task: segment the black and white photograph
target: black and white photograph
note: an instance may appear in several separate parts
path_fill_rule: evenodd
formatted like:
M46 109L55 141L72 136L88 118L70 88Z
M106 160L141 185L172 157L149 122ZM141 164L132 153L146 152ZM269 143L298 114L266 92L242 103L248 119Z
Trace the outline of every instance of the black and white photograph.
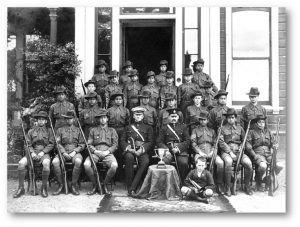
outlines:
M79 213L84 214L123 213L250 214L285 214L287 210L287 94L288 10L283 6L205 6L201 5L187 6L134 6L125 3L120 5L68 6L53 5L49 8L43 5L6 7L7 61L7 107L7 132L6 149L7 188L7 212L12 214Z

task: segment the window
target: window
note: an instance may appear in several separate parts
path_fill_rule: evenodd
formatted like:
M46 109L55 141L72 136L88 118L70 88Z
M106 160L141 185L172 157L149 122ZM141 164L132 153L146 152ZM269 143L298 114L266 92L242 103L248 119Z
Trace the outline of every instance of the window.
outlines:
M265 104L271 104L271 34L271 15L269 8L232 8L231 26L232 52L232 71L231 69L232 77L232 104L237 105L243 105L250 101L246 93L250 91L250 87L258 87L260 91L260 103Z
M112 55L111 53L112 29L112 8L97 8L97 20L96 27L97 25L96 49L97 53L96 54L96 62L101 59L106 61L109 66L109 69L111 69L111 59Z
M175 8L173 7L122 7L121 10L121 14L174 14L175 12Z
M185 7L184 10L184 19L183 28L184 32L183 39L184 49L183 47L184 53L183 52L184 58L184 68L190 68L192 63L198 59L200 51L199 39L200 35L199 33L200 21L199 22L200 15L200 8L194 7Z

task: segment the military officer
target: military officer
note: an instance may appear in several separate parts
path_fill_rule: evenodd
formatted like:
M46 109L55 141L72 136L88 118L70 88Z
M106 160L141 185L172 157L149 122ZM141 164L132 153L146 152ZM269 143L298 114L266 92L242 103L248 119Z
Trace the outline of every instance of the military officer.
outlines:
M123 92L123 88L122 86L118 84L118 72L116 70L112 70L109 76L110 82L105 88L106 107L106 109L112 106L112 102L111 98L110 98L113 93L121 93Z
M61 116L66 114L68 110L75 110L75 108L73 104L67 101L66 100L66 89L64 86L60 86L55 89L54 93L56 96L57 102L53 104L50 106L49 115L54 125L55 130L66 125L66 119Z
M200 91L200 87L197 84L193 83L192 82L192 70L188 68L186 68L184 73L183 74L185 82L179 86L178 91L178 106L180 106L180 109L184 115L184 118L186 118L186 111L187 107L193 104L193 99L192 101L191 95L195 93Z
M155 73L153 71L149 71L147 74L147 81L148 81L147 85L143 86L141 92L145 91L146 90L150 92L151 96L150 95L149 105L156 109L158 109L159 105L159 99L160 87L157 86L155 82Z
M262 115L267 116L266 109L258 103L258 100L260 93L257 87L251 87L249 93L246 93L249 95L250 103L243 107L242 106L241 114L241 118L240 122L242 127L246 130L249 120L254 119L254 117L258 115ZM250 125L250 129L252 129L252 125Z
M262 184L262 178L266 171L267 167L267 163L270 163L272 158L273 149L278 149L278 141L275 140L274 136L271 132L266 126L265 122L267 117L264 115L257 115L251 122L252 128L249 132L247 138L245 150L247 155L251 158L253 163L255 163L258 167L255 174L256 186L257 191L264 191L264 188ZM283 169L283 165L277 160L275 171L277 175Z
M87 89L87 95L92 92L95 92L96 88L96 82L91 80L88 80L84 85ZM81 111L89 106L88 101L85 97L85 95L80 98L78 108L78 112L80 113ZM97 94L97 104L101 109L102 107L102 101L101 96Z
M99 71L95 74L94 74L92 78L90 79L96 82L96 91L98 95L100 95L103 102L102 106L104 107L106 105L105 100L105 88L109 83L108 74L106 74L106 71L108 67L107 63L103 60L99 60L96 66L96 69Z
M160 93L161 100L160 109L163 109L165 107L166 101L166 95L167 93L171 93L175 95L175 99L177 99L178 88L174 83L174 78L175 76L173 71L167 71L166 74L166 85L165 85L161 88Z
M88 141L88 145L92 153L92 156L95 162L103 161L108 168L109 168L106 174L103 185L106 194L112 194L107 188L107 184L109 184L115 175L118 167L118 164L114 156L114 152L115 152L118 146L118 135L115 129L108 127L108 114L107 110L102 110L94 117L98 118L98 126L91 129L89 134ZM96 193L98 189L97 186L96 181L91 163L90 157L87 157L84 162L84 166L85 172L91 181L93 185L92 190L88 192L88 195L92 195Z
M122 69L124 72L125 70L124 74L121 75L119 80L119 84L124 88L126 84L130 82L130 80L129 76L130 72L133 68L133 63L131 61L127 60L123 66Z
M79 195L78 186L78 180L81 172L81 168L83 158L81 153L85 147L85 144L79 128L74 125L75 115L74 111L68 111L66 115L62 115L67 121L68 125L63 127L59 128L56 134L56 139L58 143L60 151L61 151L64 161L71 161L74 165L72 173L72 179L71 190L73 195ZM57 154L52 162L54 169L54 173L58 181L58 189L52 195L56 195L60 194L63 190L64 185L63 184L61 167L60 166L60 160Z
M228 92L222 89L220 89L217 94L217 95L213 98L217 100L217 106L210 110L209 113L210 117L209 118L209 122L208 126L214 129L217 134L217 131L220 126L222 120L225 119L224 114L226 114L228 109L228 105L227 107L226 104Z
M138 95L139 95L142 88L142 86L138 81L138 71L135 69L134 69L130 72L129 76L131 80L125 87L124 89L124 93L125 105L129 109L138 106Z
M214 151L215 150L213 150L216 138L216 134L214 130L210 128L207 127L209 113L206 111L200 113L199 117L200 125L194 129L192 131L191 135L191 139L192 147L195 153L195 161L198 157L202 157L211 160L212 155ZM223 186L224 162L219 155L217 155L215 161L217 175L216 180L217 187L217 191L220 195L224 194Z
M190 136L188 132L188 128L183 124L179 123L179 115L177 109L173 108L167 110L169 114L169 123L161 128L159 132L159 136L158 136L156 141L158 148L165 148L169 149L169 150L163 160L166 164L170 164L174 159L175 154L177 161L179 174L182 182L183 182L188 172L188 150L190 142Z
M135 193L139 184L141 183L143 175L146 173L149 163L149 155L150 151L152 151L154 144L153 130L151 126L144 124L143 121L145 109L141 107L136 107L131 110L133 114L134 123L126 127L122 134L121 139L121 147L124 153L125 172L127 188L129 196L133 196ZM138 168L134 177L134 167L135 157L138 163ZM133 139L134 144L130 143Z
M166 73L168 65L168 61L166 60L161 60L160 63L160 72L159 74L155 76L155 80L158 87L159 86L160 88L166 84Z
M151 95L150 91L146 90L143 90L139 96L140 102L140 106L144 108L145 109L143 121L146 124L152 127L156 126L157 122L157 113L156 109L149 105L149 100L150 102Z
M52 133L50 129L46 127L47 120L48 114L44 111L40 111L39 113L33 116L37 119L37 125L28 131L28 135L25 139L27 140L29 148L29 152L32 158L33 162L39 163L43 166L42 175L42 179L41 194L43 198L48 196L47 188L47 184L50 173L50 157L49 153L53 150L55 141ZM17 198L25 194L24 183L26 172L26 167L28 164L28 157L25 156L19 161L18 166L19 184L17 192L12 197Z
M243 141L245 136L245 132L243 128L236 124L237 112L232 108L228 108L226 113L222 114L226 117L226 124L224 124L222 128L220 137L219 144L221 151L221 156L224 162L225 167L225 194L230 197L231 194L231 185L232 167L233 161L237 161L239 155L240 147ZM245 187L245 191L247 195L252 195L253 193L250 187L250 182L252 175L253 170L252 169L252 163L249 157L245 153L241 158L241 163L245 169L244 177ZM232 191L232 195L236 193L235 191Z

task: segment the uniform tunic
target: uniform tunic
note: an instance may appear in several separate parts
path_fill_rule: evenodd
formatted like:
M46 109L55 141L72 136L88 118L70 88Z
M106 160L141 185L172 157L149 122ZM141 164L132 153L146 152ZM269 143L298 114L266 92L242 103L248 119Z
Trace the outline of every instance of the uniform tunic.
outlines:
M79 117L82 125L84 126L84 133L86 138L88 138L89 132L89 131L92 127L96 127L98 125L96 120L95 116L99 114L103 109L95 105L95 106L87 108L82 110Z
M168 113L167 108L164 109L163 109L159 112L158 121L159 127L161 127L169 123L168 121L169 117L169 111ZM183 115L181 111L177 111L177 112L179 116L179 121L177 122L182 123L183 123L184 117L183 119Z
M150 98L149 105L156 109L159 107L159 102L158 104L159 98L159 96L160 88L154 84L149 85L149 84L142 87L141 93L146 90L150 92L151 94Z
M124 88L126 84L127 85L131 81L128 75L130 74L124 74L122 75L121 75L119 80L119 84Z
M96 93L100 95L103 102L102 106L103 108L106 104L105 95L105 86L109 84L108 74L104 73L101 74L99 73L100 74L96 74L90 79L96 82Z
M111 107L109 106L112 105L113 101L112 103L113 100L110 100L111 95L115 93L123 93L123 87L121 85L117 84L109 83L111 84L108 84L105 88L105 95L106 103L107 107Z
M49 112L49 116L51 119L54 125L54 128L57 129L66 125L66 119L61 115L66 115L68 110L73 110L75 111L74 105L71 103L65 100L62 102L57 102L51 105Z
M82 96L79 101L78 109L79 113L84 109L88 108L89 107L89 103L88 99L85 99L84 96ZM102 107L102 99L100 95L97 95L97 104L101 109ZM89 94L88 92L87 95Z
M249 120L255 119L256 115L260 115L267 116L266 113L266 109L260 105L258 104L254 106L252 103L249 103L249 104L243 107L241 111L241 120L240 122L242 127L246 130ZM253 128L250 124L250 129L254 129Z
M222 153L224 152L228 154L231 152L232 152L237 155L239 152L240 145L243 141L244 139L245 133L242 127L238 125L236 125L225 124L222 128L219 141L219 145L221 149Z
M212 84L213 91L216 93L218 90L218 89L214 83L209 75L203 72L201 72L196 71L193 75L192 82L198 84L200 88L202 93L204 94L205 90L204 91L204 86L207 82L211 82Z
M206 107L202 106L197 107L196 105L190 105L192 106L188 106L186 112L186 116L185 123L188 125L190 125L192 131L195 127L196 127L196 125L199 121L198 117L200 114L201 113L206 111Z
M216 134L214 130L205 126L206 127L202 127L200 126L192 130L191 138L192 146L196 153L199 153L200 149L203 153L207 154L210 154L213 148L216 138Z
M155 76L155 80L158 87L159 85L160 89L162 86L166 85L166 72L162 73L161 71L159 74Z
M156 109L149 105L139 105L142 107L146 109L146 111L144 113L144 117L143 122L148 125L154 127L157 123L157 113Z
M126 102L124 102L125 106L127 105L128 109L130 109L138 105L139 100L138 99L138 95L140 94L142 87L142 85L137 81L135 82L131 82L126 85L124 89L124 96L126 100Z
M178 93L178 105L179 105L181 110L184 114L185 118L186 117L185 113L187 107L193 104L193 100L191 99L191 95L196 93L200 91L200 87L197 84L193 83L189 82L191 83L184 83L179 86Z
M164 108L166 101L165 99L166 93L170 93L174 95L175 97L175 99L177 99L178 91L178 87L174 85L169 86L169 85L166 84L166 85L162 87L160 91L161 103L161 107Z
M228 107L227 106L223 106L219 105L210 110L209 115L209 121L208 126L214 129L216 132L217 133L218 128L219 128L223 119L225 120L226 119L224 115L223 117L223 114L226 114L228 109Z

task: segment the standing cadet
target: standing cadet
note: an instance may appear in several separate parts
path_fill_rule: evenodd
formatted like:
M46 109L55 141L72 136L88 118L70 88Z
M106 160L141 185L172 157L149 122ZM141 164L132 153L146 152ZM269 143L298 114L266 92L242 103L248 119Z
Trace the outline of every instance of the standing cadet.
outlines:
M188 68L186 68L184 73L183 74L185 82L179 86L178 93L178 106L180 106L180 109L184 115L184 118L186 118L186 111L187 107L193 104L193 99L192 101L191 95L195 93L200 91L200 87L197 84L193 83L192 82L192 70Z
M145 109L143 121L146 124L154 128L157 124L157 113L156 109L149 105L149 100L150 102L151 95L150 91L146 90L144 90L139 96L140 102L140 106L144 108Z
M142 92L146 90L150 92L151 96L150 95L149 105L156 109L160 108L159 107L159 98L160 88L156 85L155 80L154 78L155 74L153 71L149 71L147 74L147 81L148 81L147 85L144 86L141 91Z
M91 80L87 81L84 85L87 89L87 93L86 96L87 95L92 92L95 92L96 88L96 82ZM83 96L81 97L79 101L78 110L79 113L84 109L88 107L88 101L85 97L85 95ZM97 94L97 104L101 109L102 107L102 101L101 96Z
M160 63L160 72L159 74L155 76L155 79L157 86L161 87L160 88L166 84L166 73L168 65L168 61L164 60L161 60Z
M107 184L111 183L111 181L115 175L116 171L118 167L118 164L114 156L114 152L115 152L118 146L118 136L116 131L112 128L108 127L108 118L107 114L108 114L107 110L102 110L95 116L98 122L98 126L91 129L89 134L88 141L88 145L92 153L93 158L95 162L103 161L108 168L109 168L106 174L103 184L104 190L107 194L112 194L107 188ZM98 189L97 186L96 181L91 163L90 157L87 157L84 162L84 166L85 172L91 181L93 185L92 190L87 195L92 195L96 193Z
M84 129L85 138L88 138L90 129L97 126L97 122L95 116L103 109L98 106L97 103L97 93L95 92L91 92L85 96L85 99L88 100L88 107L84 109L81 111L79 116L80 122Z
M106 109L112 106L113 104L111 98L110 98L113 93L121 93L123 92L123 88L122 86L118 84L118 73L116 70L112 70L109 76L110 82L105 88L105 95L106 105Z
M141 107L136 107L131 110L133 114L134 123L126 127L122 134L121 141L121 147L124 153L125 172L127 188L129 196L133 196L135 193L139 184L141 183L143 175L146 173L149 163L149 154L152 150L154 145L154 140L153 131L152 127L147 125L143 123L143 120L145 109ZM138 168L134 177L134 164L136 157L138 162ZM129 142L133 138L134 145Z
M205 107L201 105L203 95L201 92L197 92L191 95L191 99L193 100L194 104L187 107L185 123L189 126L190 132L195 128L196 128L198 123L199 123L198 117L202 112L206 112L206 107Z
M119 83L124 88L126 84L128 84L130 81L129 75L131 70L133 69L133 63L131 61L127 60L124 65L123 64L122 70L125 71L125 74L123 74L120 76Z
M227 112L222 115L226 116L226 124L224 124L222 128L220 137L219 144L221 151L221 156L224 162L225 168L225 194L229 197L231 194L231 185L232 167L233 161L237 161L239 155L239 151L240 147L243 142L245 134L244 129L240 126L236 124L237 112L232 108L228 108ZM244 153L241 159L241 163L245 169L244 177L245 189L246 194L252 195L253 193L250 187L250 182L252 175L253 170L252 169L252 163L249 157ZM232 195L236 193L235 191L232 191Z
M227 98L228 92L222 89L220 89L215 97L214 97L217 101L217 106L210 110L209 112L210 116L209 118L209 122L208 126L214 129L216 134L218 129L221 124L221 122L224 118L224 114L226 114L228 109L228 108L226 105Z
M208 115L209 115L207 111L203 112L201 112L199 116L200 125L192 131L191 135L191 139L192 147L195 152L195 160L199 157L205 158L209 160L212 158L213 151L215 140L216 142L216 134L214 130L210 128L207 127L208 119ZM223 187L224 162L223 161L219 155L217 155L215 161L217 176L216 180L217 186L217 192L220 194L224 194Z
M258 100L260 93L257 87L251 87L250 92L248 93L250 101L250 103L243 107L241 111L241 120L240 122L242 127L246 130L249 120L253 119L256 117L254 116L260 115L267 116L266 111L266 109L258 103ZM250 129L252 129L252 125L250 125Z
M212 109L215 105L216 107L216 101L215 103L214 96L217 94L212 90L213 88L213 83L211 81L207 81L203 83L202 87L200 87L201 91L203 94L203 100L202 102L205 107L207 107L208 110Z
M174 156L176 156L177 164L179 169L178 169L181 180L183 182L188 172L188 150L190 142L190 136L188 132L188 128L183 124L179 123L179 115L177 109L168 109L169 117L169 123L161 128L159 135L156 140L158 148L168 148L169 150L163 160L166 164L170 164L174 160Z
M41 194L43 198L48 196L47 188L47 184L50 173L50 157L49 153L54 147L54 138L52 133L50 129L46 127L47 119L48 115L45 111L41 111L33 117L37 119L37 125L28 131L28 134L26 139L28 143L30 153L32 157L33 162L39 163L43 165L42 176L42 181ZM26 172L26 167L28 164L28 157L24 156L19 162L18 166L19 184L17 192L12 197L17 198L25 194L24 183Z
M178 87L174 84L174 78L175 76L173 71L167 71L166 74L166 85L165 85L161 88L160 93L161 100L160 109L161 109L165 108L166 100L166 95L167 93L171 93L175 95L175 99L177 100ZM177 103L176 106L177 108Z
M93 75L94 76L90 79L96 82L96 91L98 95L100 95L103 102L102 106L104 107L106 105L105 100L105 86L109 84L108 74L105 73L108 67L107 63L103 60L99 60L96 66L97 73Z
M142 88L142 86L138 81L138 72L136 69L132 69L129 75L129 76L131 80L126 86L125 84L124 93L124 102L128 109L132 109L134 107L138 106L138 95L139 95Z
M83 159L81 153L85 147L84 140L78 127L74 126L74 120L75 116L74 111L68 111L66 115L63 115L64 119L65 117L68 125L63 127L59 128L56 134L56 139L59 145L60 150L62 154L64 161L71 161L74 165L72 175L72 179L71 190L73 195L79 195L78 186L78 181L81 171L81 166ZM61 169L60 164L60 160L57 154L52 162L54 168L54 172L56 177L58 181L58 189L52 195L56 195L60 194L63 190L63 182Z
M270 163L272 158L273 149L278 149L278 141L275 141L274 135L271 132L266 126L265 122L267 117L264 115L257 115L251 122L250 128L252 127L247 137L246 145L245 149L247 154L252 160L252 162L256 164L258 168L257 167L255 175L256 185L256 190L260 191L264 191L264 188L262 184L263 175L266 173L267 163ZM277 161L276 164L275 173L278 174L283 168L282 163Z
M169 112L166 110L171 109L173 109L177 107L176 102L176 95L175 95L172 93L166 93L165 97L165 101L167 104L166 108L162 109L159 113L158 122L160 128L165 125L169 123ZM177 114L179 115L179 123L183 123L183 115L181 111L179 110L177 110Z
M66 114L68 110L75 110L74 105L66 100L66 90L64 86L60 86L62 87L57 87L54 93L56 96L57 102L51 105L50 108L49 112L49 116L54 125L54 129L57 130L57 129L66 125L67 125L66 120L66 119L61 116Z

